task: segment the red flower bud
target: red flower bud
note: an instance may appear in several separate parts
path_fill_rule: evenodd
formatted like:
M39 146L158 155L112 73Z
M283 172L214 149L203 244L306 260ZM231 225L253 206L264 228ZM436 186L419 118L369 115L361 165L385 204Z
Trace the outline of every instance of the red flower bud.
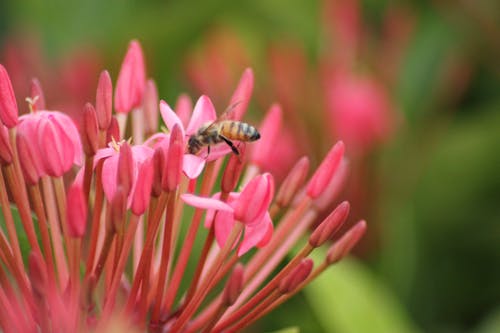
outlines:
M180 126L175 125L171 133L169 146L166 158L165 167L163 176L162 181L162 188L166 191L172 191L176 189L179 184L182 171L183 160L184 152L184 140L182 132Z
M319 196L326 189L339 165L342 159L344 152L344 145L342 141L339 141L333 146L316 171L312 177L307 187L307 195L313 199Z
M340 228L345 221L349 213L350 206L348 202L344 201L327 217L323 221L313 232L309 238L309 244L314 247L318 247L320 246L334 235L336 231Z

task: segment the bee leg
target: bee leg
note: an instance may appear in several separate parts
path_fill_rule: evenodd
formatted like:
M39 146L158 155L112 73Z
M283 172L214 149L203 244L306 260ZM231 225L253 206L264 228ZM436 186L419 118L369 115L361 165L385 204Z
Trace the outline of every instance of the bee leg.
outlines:
M210 153L210 147L212 146L208 145L207 148L207 154L206 158L208 158Z
M235 155L239 155L239 152L237 148L233 143L232 141L231 141L227 138L225 136L219 135L222 140L227 144L228 144L232 151Z

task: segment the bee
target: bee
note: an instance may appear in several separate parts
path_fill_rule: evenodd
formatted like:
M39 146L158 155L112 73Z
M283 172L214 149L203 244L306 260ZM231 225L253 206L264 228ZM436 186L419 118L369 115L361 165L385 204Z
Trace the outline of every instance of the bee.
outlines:
M260 138L260 134L256 128L246 123L232 120L217 120L213 122L202 126L189 138L187 146L189 154L197 154L205 145L210 153L210 146L213 145L224 142L229 146L234 154L239 155L239 152L237 148L231 140L246 142L256 141ZM227 110L222 117L227 116Z

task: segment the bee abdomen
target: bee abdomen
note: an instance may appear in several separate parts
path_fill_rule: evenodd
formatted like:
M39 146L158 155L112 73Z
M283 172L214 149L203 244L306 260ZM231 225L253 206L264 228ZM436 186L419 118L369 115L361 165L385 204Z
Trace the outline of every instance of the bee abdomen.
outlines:
M226 137L233 140L244 141L254 141L259 139L260 135L256 128L246 123L237 121L224 121L221 125L221 129L220 133Z

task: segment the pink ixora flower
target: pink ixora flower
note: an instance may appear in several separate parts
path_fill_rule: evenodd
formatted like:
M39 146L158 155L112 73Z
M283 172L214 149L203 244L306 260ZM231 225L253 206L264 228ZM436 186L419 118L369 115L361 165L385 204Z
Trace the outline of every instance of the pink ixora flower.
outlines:
M134 200L140 200L145 196L149 197L151 191L153 166L152 159L154 151L153 149L144 145L135 145L130 147L127 142L112 142L109 147L98 150L95 156L94 165L97 165L102 159L103 163L102 173L103 189L107 200L111 202L116 193L120 176L119 175L120 171L130 174L125 176L131 184L127 186L128 198L127 208L134 206ZM131 155L128 163L131 165L120 168L120 158L123 146L129 147ZM148 203L144 202L142 206L146 207ZM139 196L139 192L144 195ZM124 171L125 167L128 171Z
M181 103L183 107L181 111L184 121L170 107L165 101L160 101L160 110L161 116L168 130L171 132L176 124L181 131L183 140L182 146L186 146L189 136L193 135L202 125L212 122L216 120L216 114L215 109L210 99L206 96L201 96L197 101L190 117L185 115L189 113L186 107L186 102ZM207 154L205 150L200 153L200 156L189 154L184 154L183 161L183 170L188 178L193 179L199 176L204 167L207 160L214 160L231 151L230 148L224 145L220 145L211 149L208 158L201 157ZM168 145L170 134L161 133L157 133L145 142L145 144L155 146L159 144Z
M210 199L197 197L190 194L186 194L182 196L183 200L187 203L196 207L208 209L204 225L208 228L214 227L215 235L217 242L222 248L235 224L239 222L245 225L243 240L240 244L238 250L238 256L242 256L252 248L256 246L261 247L265 246L270 239L273 230L273 226L271 218L268 212L269 205L274 194L274 182L272 176L268 173L258 176L251 180L240 193L235 192L231 192L226 202L233 210L223 209L219 208L220 202L221 194L217 193Z

